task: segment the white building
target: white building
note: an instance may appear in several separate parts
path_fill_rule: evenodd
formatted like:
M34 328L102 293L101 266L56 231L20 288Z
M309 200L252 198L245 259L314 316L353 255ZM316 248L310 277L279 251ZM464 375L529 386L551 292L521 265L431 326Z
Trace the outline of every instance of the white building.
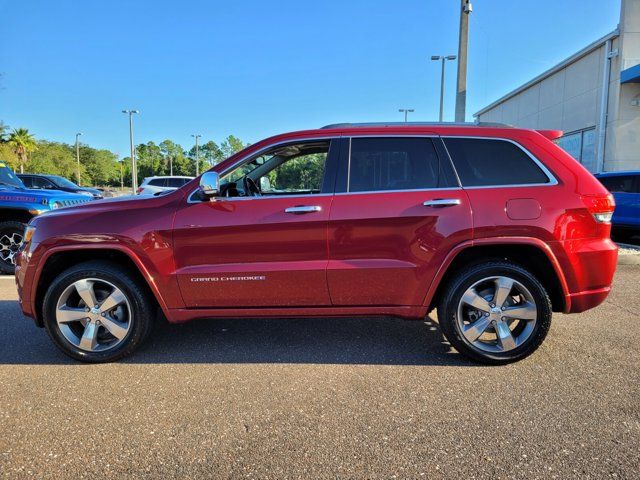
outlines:
M557 141L561 146L593 172L640 169L640 0L622 0L620 24L616 30L594 42L572 56L474 114L478 121L505 123L524 128L564 130L564 136Z

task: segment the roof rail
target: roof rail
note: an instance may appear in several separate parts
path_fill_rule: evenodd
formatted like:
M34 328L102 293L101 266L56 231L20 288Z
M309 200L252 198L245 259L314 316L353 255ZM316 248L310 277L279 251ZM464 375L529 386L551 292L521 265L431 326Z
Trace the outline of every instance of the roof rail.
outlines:
M353 128L368 127L384 127L391 126L395 127L404 126L410 127L413 126L458 126L487 127L512 128L513 126L508 124L491 122L367 122L365 123L341 123L331 124L321 127L321 129Z

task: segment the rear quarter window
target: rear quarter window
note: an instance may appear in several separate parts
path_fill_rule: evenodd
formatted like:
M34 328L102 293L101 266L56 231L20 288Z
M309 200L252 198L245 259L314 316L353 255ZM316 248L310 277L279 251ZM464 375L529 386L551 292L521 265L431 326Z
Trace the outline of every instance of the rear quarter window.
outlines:
M149 181L148 185L158 187L163 187L165 186L166 180L164 179L154 179Z
M536 163L522 148L508 141L495 139L455 138L442 138L445 144L460 178L463 187L541 184L549 183L550 179Z

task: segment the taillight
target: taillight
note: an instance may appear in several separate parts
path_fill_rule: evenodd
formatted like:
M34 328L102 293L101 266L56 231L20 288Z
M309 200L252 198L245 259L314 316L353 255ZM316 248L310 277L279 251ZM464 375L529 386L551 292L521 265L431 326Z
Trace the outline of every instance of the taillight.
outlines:
M615 209L615 202L613 197L610 193L606 195L592 195L594 196L585 195L581 196L581 199L590 213L591 213L596 222L601 223L610 223Z
M138 187L137 191L136 189L136 194L138 194L142 193L143 189L143 187Z

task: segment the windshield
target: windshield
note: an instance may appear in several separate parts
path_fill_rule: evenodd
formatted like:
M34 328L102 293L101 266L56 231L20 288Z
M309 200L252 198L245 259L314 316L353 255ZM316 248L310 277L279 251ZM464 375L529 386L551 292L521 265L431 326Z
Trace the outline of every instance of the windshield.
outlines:
M78 186L77 185L66 178L60 176L54 175L53 175L46 177L53 181L56 185L60 187L73 188L78 188Z
M0 186L4 185L18 188L26 188L22 182L6 164L0 161Z

